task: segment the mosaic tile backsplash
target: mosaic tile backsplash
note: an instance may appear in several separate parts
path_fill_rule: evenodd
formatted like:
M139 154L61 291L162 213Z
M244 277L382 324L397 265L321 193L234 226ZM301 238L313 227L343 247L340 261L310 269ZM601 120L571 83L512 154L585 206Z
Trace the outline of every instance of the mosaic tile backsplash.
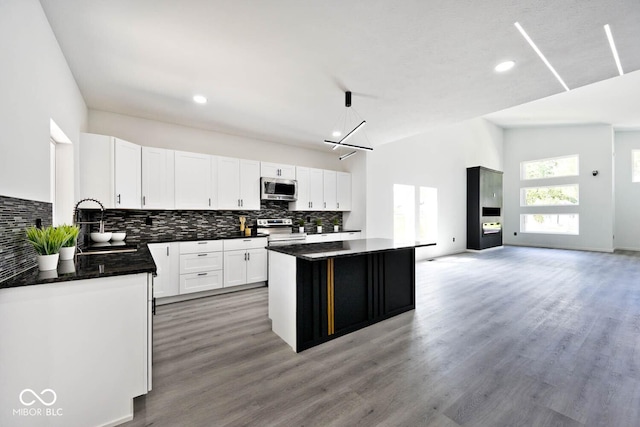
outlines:
M296 226L299 219L306 220L309 216L312 222L305 225L307 231L315 231L315 219L321 219L324 227L333 228L332 219L337 218L341 227L343 221L342 212L313 211L305 212L298 212L288 211L288 202L268 201L262 201L260 211L214 211L168 210L153 211L141 210L108 210L104 211L105 231L123 231L127 233L126 241L144 241L142 242L206 238L218 234L239 231L239 217L244 215L247 219L247 225L253 226L257 218L291 218ZM100 211L95 209L80 209L81 221L96 221L100 219ZM86 228L84 228L79 241L87 244ZM97 231L98 226L92 226L92 231Z
M36 225L36 220L41 220L44 227L52 224L52 207L51 203L0 196L0 282L20 272L36 266L36 252L27 241L25 235L25 230L28 226Z

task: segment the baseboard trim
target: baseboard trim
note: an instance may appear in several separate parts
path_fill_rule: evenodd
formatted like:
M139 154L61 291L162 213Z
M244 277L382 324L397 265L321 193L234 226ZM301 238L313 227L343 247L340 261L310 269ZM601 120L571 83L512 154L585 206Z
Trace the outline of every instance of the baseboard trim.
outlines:
M222 288L214 290L174 296L169 297L157 298L156 303L157 306L190 300L200 298L224 294L266 286L266 282L257 282L255 283L231 287L229 288Z
M615 249L611 248L603 248L581 247L562 246L544 245L523 244L517 243L509 243L503 245L506 246L529 247L536 248L551 249L572 250L592 252L596 252L613 253Z

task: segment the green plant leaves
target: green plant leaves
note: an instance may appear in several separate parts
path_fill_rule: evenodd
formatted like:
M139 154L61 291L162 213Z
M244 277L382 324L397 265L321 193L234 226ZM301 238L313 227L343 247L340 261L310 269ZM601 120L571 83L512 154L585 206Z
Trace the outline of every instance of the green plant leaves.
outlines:
M69 227L74 227L79 231L75 233L68 228L62 226L58 227L49 226L45 228L38 228L31 226L26 229L26 235L27 239L33 246L36 251L39 255L49 255L59 253L61 247L71 241L75 242L75 237L76 239L80 229L76 226L66 226Z

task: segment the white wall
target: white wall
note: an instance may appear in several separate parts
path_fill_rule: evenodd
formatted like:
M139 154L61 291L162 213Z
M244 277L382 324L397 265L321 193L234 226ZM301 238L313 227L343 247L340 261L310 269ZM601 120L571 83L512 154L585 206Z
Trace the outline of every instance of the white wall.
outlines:
M640 131L629 132L615 132L615 231L614 248L619 249L626 249L640 251L640 226L639 222L640 214L640 182L633 183L631 169L631 150L640 150Z
M507 244L601 251L613 251L614 202L613 195L613 131L609 125L588 125L584 126L572 126L508 129L504 131L504 231L503 243ZM561 183L579 183L579 206L571 207L520 208L520 162L568 155L579 154L580 176L563 178ZM580 214L580 235L564 235L520 233L519 214L543 212L558 213L569 212ZM526 186L545 185L545 180L527 181ZM600 171L596 177L592 176L593 169Z
M328 146L319 141L318 146L324 151L314 150L211 131L163 122L107 112L91 109L89 113L89 132L98 134L115 136L140 145L217 155L304 166L335 170L345 170L336 153L329 150Z
M466 247L466 168L479 165L502 171L502 129L482 119L474 119L462 123L380 146L367 155L366 203L367 207L366 225L367 237L393 238L393 184L400 184L431 187L438 188L438 240L436 246L418 250L416 255L419 259L464 251Z
M3 161L0 170L0 195L50 202L50 177L49 152L50 122L51 117L74 143L79 140L79 133L86 128L87 110L83 99L40 4L37 0L2 0L0 4L0 50L1 56L0 77L0 127L2 131L0 146L0 157Z

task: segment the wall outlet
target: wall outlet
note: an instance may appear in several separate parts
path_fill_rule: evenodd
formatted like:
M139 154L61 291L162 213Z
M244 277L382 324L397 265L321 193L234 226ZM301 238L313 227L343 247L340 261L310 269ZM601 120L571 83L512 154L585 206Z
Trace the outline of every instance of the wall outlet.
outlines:
M456 238L454 237L453 236L452 241L455 242Z
M149 215L145 220L145 224L150 226L153 225L153 222L151 217Z
M515 235L513 236L517 236L517 232L512 233Z
M42 228L42 219L39 218L35 220L35 227L38 228Z
M307 223L311 223L311 216L309 215L306 216L306 221Z

